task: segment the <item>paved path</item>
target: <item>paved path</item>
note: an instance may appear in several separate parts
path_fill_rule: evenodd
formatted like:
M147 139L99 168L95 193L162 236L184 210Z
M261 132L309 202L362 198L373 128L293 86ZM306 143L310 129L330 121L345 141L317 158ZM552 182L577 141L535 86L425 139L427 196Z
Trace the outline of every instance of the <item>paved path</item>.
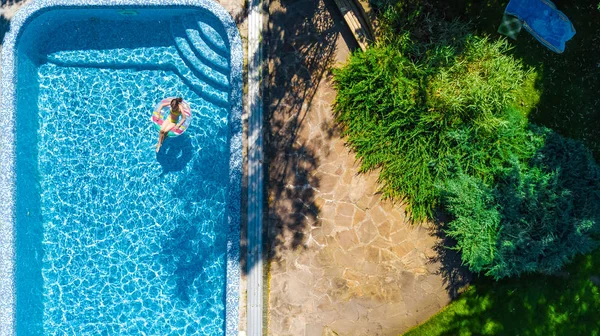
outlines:
M270 245L270 291L268 305L269 335L320 335L334 332L340 335L396 335L425 320L445 306L455 292L456 271L446 270L445 259L438 255L440 239L430 235L429 225L415 226L407 223L402 207L383 201L377 193L377 173L359 174L355 156L346 148L333 119L331 105L335 95L331 80L330 67L346 60L353 42L331 0L272 0L270 5L269 68L269 97L266 106L270 117L269 170L269 217L267 222Z

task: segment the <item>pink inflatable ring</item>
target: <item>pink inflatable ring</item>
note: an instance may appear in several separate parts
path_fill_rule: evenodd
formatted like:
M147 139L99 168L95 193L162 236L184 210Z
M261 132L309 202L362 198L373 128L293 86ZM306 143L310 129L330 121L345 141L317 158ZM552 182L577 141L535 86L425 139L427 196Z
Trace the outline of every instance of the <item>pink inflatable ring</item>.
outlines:
M155 106L154 111L151 117L151 120L154 124L158 131L159 130L163 122L170 112L169 104L174 97L170 97L162 100ZM182 113L186 114L186 119L184 123L178 128L173 128L168 134L169 137L179 136L185 132L191 123L192 117L191 110L189 104L185 101L181 102L181 107ZM167 104L159 112L158 109L161 104Z

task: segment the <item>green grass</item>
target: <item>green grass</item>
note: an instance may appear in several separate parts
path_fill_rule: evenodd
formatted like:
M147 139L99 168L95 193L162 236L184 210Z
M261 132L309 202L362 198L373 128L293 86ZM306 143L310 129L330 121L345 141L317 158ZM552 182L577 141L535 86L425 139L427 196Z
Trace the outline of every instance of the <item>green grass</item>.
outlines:
M566 273L561 276L550 276L532 275L497 282L488 278L478 279L455 301L424 324L413 329L404 334L405 336L438 335L536 335L544 336L551 335L600 335L600 289L589 279L597 275L600 281L600 249L592 254L579 257L565 269Z

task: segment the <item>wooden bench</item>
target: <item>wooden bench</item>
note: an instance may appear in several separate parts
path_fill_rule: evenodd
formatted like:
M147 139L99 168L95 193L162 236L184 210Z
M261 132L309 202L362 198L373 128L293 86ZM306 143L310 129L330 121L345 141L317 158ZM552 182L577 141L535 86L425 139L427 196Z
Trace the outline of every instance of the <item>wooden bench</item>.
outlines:
M334 0L351 31L363 52L370 42L374 41L374 35L367 17L361 5L356 3L355 0Z

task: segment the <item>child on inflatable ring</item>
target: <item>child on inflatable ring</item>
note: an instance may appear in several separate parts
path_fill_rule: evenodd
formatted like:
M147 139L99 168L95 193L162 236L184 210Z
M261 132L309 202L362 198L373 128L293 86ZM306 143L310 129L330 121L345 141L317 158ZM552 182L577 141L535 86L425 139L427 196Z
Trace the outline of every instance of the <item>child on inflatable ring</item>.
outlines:
M177 97L168 102L168 100L164 100L157 106L156 111L161 111L165 106L170 105L170 112L163 122L160 128L158 137L158 141L156 145L156 152L158 153L166 136L172 129L176 129L180 127L185 121L187 117L185 113L182 113L182 109L181 105L184 99Z

